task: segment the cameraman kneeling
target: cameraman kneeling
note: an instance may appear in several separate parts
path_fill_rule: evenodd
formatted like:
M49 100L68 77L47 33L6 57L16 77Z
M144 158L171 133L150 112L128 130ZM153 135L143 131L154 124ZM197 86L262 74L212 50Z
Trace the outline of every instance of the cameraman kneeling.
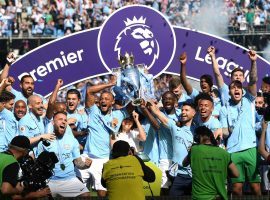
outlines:
M137 156L133 156L129 144L124 141L120 140L115 142L112 149L112 159L107 162L103 165L103 170L101 182L103 187L107 188L108 192L108 198L111 200L116 200L120 199L127 200L125 199L134 200L144 200L145 196L143 188L143 180L147 182L155 182L155 174L153 170L144 164L142 160Z
M228 168L229 169L233 177L238 177L239 173L235 165L232 163L230 154L223 149L217 146L217 143L211 130L204 126L201 126L195 129L196 136L197 134L199 144L192 147L188 156L183 162L184 166L190 163L193 175L192 180L192 199L215 199L220 197L222 199L228 199L225 184L227 177Z
M0 178L1 176L0 183L1 188L0 195L0 199L2 200L15 199L23 199L43 197L47 196L50 192L48 188L41 191L33 192L26 194L22 196L21 194L23 193L24 188L18 180L19 166L18 160L19 160L28 154L30 147L30 143L29 139L25 136L17 136L12 139L12 140L7 151L5 152L0 153L0 173L1 171Z

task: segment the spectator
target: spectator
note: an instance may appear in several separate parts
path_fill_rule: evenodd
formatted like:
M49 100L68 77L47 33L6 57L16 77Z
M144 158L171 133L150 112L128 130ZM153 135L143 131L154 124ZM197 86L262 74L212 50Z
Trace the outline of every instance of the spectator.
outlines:
M80 23L82 23L77 17L74 22L74 31L77 32L82 30L82 24Z
M42 35L44 31L45 25L44 19L42 18L40 18L38 22L34 27L33 31L32 32L33 35Z
M16 18L14 18L11 23L11 32L13 36L18 36L20 32L20 29L19 24Z
M19 23L22 21L22 10L23 6L21 0L19 0L15 1L16 5L15 4L16 8L16 16Z
M56 3L57 9L60 13L62 11L64 13L66 7L65 2L64 0L57 0L55 1Z
M53 19L54 22L57 22L58 9L57 11L55 3L51 3L53 4L50 4L49 10L48 10Z
M16 15L15 16L16 12L16 7L14 6L12 1L10 1L12 0L8 1L8 7L7 5L6 10L11 20L13 20L14 19Z
M132 115L133 118L130 117L123 120L121 125L119 133L116 136L114 135L111 136L111 147L117 141L122 140L128 142L131 148L132 148L136 151L133 152L139 152L141 149L139 145L140 140L141 141L144 142L146 139L146 134L139 120L139 114L134 111L133 110ZM134 129L134 126L136 123L137 129Z
M48 36L55 36L56 34L56 29L54 24L56 24L52 21L49 22L45 25L44 34Z
M253 26L254 22L254 18L255 14L253 9L249 7L248 10L248 12L246 14L246 20L248 25L249 31L254 31L254 27Z
M74 22L70 15L68 15L66 19L64 21L64 30L66 33L68 29L69 30L72 32L74 28Z
M67 6L65 10L65 16L68 17L68 16L72 17L75 13L75 11L71 5L70 1L69 3L68 1Z
M62 36L64 35L65 25L64 27L65 22L64 24L65 19L64 12L61 10L60 10L58 15L57 16L57 34L58 36Z
M261 20L259 14L255 14L254 23L255 28L256 27L261 25Z

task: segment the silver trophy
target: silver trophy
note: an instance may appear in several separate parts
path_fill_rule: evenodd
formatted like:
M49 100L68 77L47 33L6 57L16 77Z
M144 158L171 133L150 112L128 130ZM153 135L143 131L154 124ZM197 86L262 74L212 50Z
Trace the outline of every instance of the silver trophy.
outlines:
M143 98L146 102L151 99L155 99L155 94L153 80L153 75L148 73L146 66L143 64L134 65L134 57L131 52L131 54L126 53L124 56L120 55L119 61L120 67L112 69L113 73L117 78L117 83L113 90L115 94L117 99L122 101L125 107L129 102L132 102L132 105L136 106L140 105Z
M119 99L124 102L124 106L126 106L131 101L133 106L138 106L140 105L142 101L141 92L142 88L141 81L141 73L137 66L134 65L134 56L131 54L126 53L124 56L120 56L119 63L121 67L113 69L113 74L117 76L117 83L113 90L116 95L116 98Z

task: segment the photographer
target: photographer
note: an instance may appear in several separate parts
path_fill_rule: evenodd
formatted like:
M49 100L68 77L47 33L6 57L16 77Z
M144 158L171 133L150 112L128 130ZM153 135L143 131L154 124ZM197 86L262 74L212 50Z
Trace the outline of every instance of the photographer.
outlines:
M215 198L224 199L228 199L227 194L226 186L225 185L228 173L228 168L230 171L232 176L238 177L239 173L235 165L232 163L230 154L223 149L217 146L217 142L214 138L212 131L208 128L204 126L201 126L195 129L196 136L198 136L198 145L193 145L187 157L183 162L183 165L186 166L190 163L193 175L192 180L192 199L217 199Z
M128 143L120 140L114 143L112 151L112 159L104 164L103 169L101 183L103 187L107 188L108 192L109 199L112 200L116 199L118 200L120 196L122 200L123 199L132 199L141 200L145 199L143 187L143 180L150 182L155 182L155 174L153 170L146 166L140 158L136 156L133 156L130 147Z
M24 136L17 136L12 139L12 140L7 151L0 153L0 158L1 162L0 163L1 179L0 186L1 184L0 199L12 199L12 196L18 194L22 193L23 189L24 189L22 185L17 181L19 169L19 164L17 160L18 160L27 155L28 153L28 149L30 149L30 142L28 138Z
M16 199L30 199L44 197L49 196L50 192L49 188L45 188L35 191L25 193L25 188L23 187L21 182L18 182L18 175L20 166L19 165L18 160L20 160L28 154L30 147L30 142L28 138L24 136L15 136L12 140L7 151L0 153L0 160L2 161L0 164L0 171L3 173L0 175L2 179L0 183L1 186L0 197L1 200Z

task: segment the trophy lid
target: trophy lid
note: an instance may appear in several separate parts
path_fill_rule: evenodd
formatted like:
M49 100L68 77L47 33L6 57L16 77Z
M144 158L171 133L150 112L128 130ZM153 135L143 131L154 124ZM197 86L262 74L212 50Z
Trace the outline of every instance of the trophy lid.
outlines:
M119 59L118 61L121 66L121 67L134 66L134 57L132 53L130 55L126 52L124 56L120 55Z

